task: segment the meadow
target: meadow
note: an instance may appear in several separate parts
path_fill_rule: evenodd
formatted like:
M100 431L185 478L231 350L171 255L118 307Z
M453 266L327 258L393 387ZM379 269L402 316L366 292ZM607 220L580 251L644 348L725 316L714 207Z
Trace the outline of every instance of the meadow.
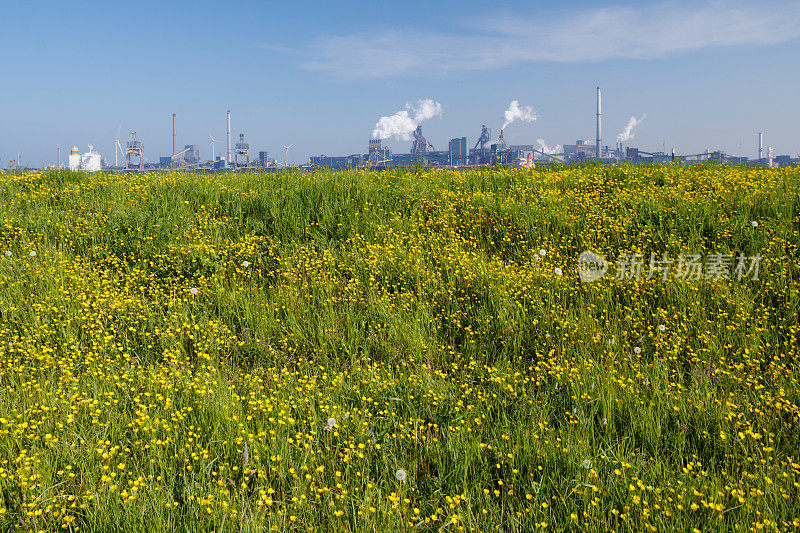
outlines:
M715 166L589 166L525 170L487 168L458 172L420 169L277 174L97 173L50 172L0 175L0 529L27 531L796 531L800 525L800 395L798 353L800 286L800 170ZM577 258L586 249L604 256L611 267L595 282L581 282ZM680 277L680 258L701 255L702 269ZM638 279L616 259L641 256L643 263ZM649 274L652 257L674 261ZM736 260L740 255L751 258L744 273Z

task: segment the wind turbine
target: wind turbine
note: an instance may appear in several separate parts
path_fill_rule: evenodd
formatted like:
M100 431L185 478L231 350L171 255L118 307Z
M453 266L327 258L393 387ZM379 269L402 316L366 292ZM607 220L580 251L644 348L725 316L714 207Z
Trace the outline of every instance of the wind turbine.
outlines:
M283 145L284 150L285 148L285 153L284 168L288 167L287 166L288 154L289 147L290 148L294 145L292 144L291 144L287 146L285 145Z
M212 154L212 162L216 161L215 160L215 144L220 142L222 141L215 140L212 135L210 135L211 143L210 143Z
M119 141L119 135L121 128L121 124L118 128L117 134L114 141L115 143L115 167L118 167L118 153L122 154L123 156L125 155L125 151L123 150Z

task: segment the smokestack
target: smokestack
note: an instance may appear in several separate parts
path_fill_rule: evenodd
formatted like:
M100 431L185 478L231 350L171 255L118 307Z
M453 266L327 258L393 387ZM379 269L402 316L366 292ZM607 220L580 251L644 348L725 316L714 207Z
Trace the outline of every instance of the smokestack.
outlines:
M230 113L230 109L227 112L227 154L226 165L230 166L231 154L231 136Z
M601 128L601 91L599 85L597 88L597 122L596 126L597 130L596 135L596 158L600 159L601 155L601 145L602 141Z
M173 138L173 151L172 149L173 158L177 151L176 148L176 115L174 112L172 116L173 120L173 130L172 134Z
M763 132L759 132L759 134L758 157L759 161L763 159Z

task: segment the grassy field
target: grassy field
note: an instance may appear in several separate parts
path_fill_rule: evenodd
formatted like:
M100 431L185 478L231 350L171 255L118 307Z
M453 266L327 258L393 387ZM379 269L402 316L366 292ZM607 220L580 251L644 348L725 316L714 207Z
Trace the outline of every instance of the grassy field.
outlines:
M800 525L800 397L798 353L800 290L800 170L726 167L587 167L534 170L485 169L462 172L413 170L303 174L0 174L0 530L131 531L529 531L538 529L579 531L796 531ZM579 280L578 255L586 249L601 254L612 264L606 276L590 284ZM702 256L700 278L678 276L680 254ZM620 254L642 254L641 277L621 276ZM651 254L666 254L673 270L648 277ZM760 258L759 273L736 271L738 255ZM732 263L712 271L714 254L732 254Z

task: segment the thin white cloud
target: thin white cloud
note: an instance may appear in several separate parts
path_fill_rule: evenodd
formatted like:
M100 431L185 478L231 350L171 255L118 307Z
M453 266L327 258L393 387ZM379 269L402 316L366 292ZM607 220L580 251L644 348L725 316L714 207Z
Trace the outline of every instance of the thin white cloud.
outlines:
M605 7L572 12L563 20L545 20L528 17L495 19L491 22L464 28L462 33L441 33L399 29L388 31L322 36L302 52L307 57L299 67L332 76L353 79L421 76L467 70L488 70L516 64L551 62L592 62L616 59L652 59L705 48L745 45L770 45L800 38L800 7L795 3L783 5L739 4L712 2L690 4L671 2L643 7Z

